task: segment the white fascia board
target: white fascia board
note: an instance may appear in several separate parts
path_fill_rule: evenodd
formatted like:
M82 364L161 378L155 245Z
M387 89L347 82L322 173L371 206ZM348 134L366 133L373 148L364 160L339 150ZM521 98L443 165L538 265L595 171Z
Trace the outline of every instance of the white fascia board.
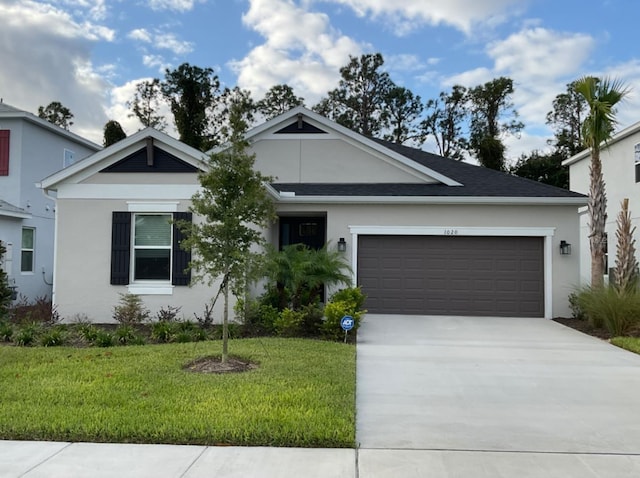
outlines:
M63 184L58 187L57 199L120 199L132 201L157 200L190 200L193 195L200 190L200 185L192 184L181 184L175 185L157 184Z
M327 203L356 203L361 204L365 203L376 204L443 204L492 205L566 205L585 206L588 198L519 197L471 197L457 196L453 197L433 196L421 197L407 196L303 196L295 195L289 196L286 191L282 191L277 200L281 203L295 203L304 204Z

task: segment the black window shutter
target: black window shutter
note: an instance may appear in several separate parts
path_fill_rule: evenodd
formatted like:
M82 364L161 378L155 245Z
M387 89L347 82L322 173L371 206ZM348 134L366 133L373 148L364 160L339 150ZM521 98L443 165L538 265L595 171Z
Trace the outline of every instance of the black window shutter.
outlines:
M114 211L112 214L112 231L111 254L111 278L110 283L113 285L125 285L129 284L130 268L131 240L131 212L118 212Z
M191 257L191 251L186 251L181 248L180 245L185 235L174 224L173 231L172 285L181 286L185 286L189 285L191 278L191 272L188 268ZM191 222L192 220L192 213L188 212L177 212L173 214L173 220L176 221L185 220Z

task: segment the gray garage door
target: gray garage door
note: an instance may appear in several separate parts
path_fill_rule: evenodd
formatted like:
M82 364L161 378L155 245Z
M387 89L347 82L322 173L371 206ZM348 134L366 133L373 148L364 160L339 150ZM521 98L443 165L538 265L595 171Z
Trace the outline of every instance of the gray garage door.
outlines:
M358 237L358 283L368 296L366 306L370 313L388 313L446 315L544 317L544 281L543 238L537 237L398 236L371 235Z

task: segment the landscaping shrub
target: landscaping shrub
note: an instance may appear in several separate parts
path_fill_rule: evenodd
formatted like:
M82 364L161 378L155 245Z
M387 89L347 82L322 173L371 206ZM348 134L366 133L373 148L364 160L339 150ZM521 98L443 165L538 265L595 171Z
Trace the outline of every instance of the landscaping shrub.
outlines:
M343 301L339 301L335 302L331 302L326 305L324 311L325 319L320 327L323 336L328 339L333 340L340 340L344 335L344 331L341 326L341 319L345 316L351 316L354 320L354 326L352 331L356 331L360 327L360 322L363 312L357 311L351 302Z
M1 320L0 323L0 341L7 342L11 342L13 334L13 328L12 324L7 321L9 320Z
M86 323L82 323L79 327L79 333L80 337L90 344L94 344L98 336L100 329L92 324Z
M576 303L584 312L592 326L598 328L604 326L612 336L625 335L640 323L640 289L636 288L619 290L612 285L598 288L586 287L577 292Z
M60 316L52 302L52 300L46 296L38 297L31 302L26 297L21 296L17 303L12 306L9 314L13 321L18 324L37 323L47 325L54 325L60 321Z
M210 304L205 304L203 314L199 315L194 312L194 316L201 327L208 328L212 326L214 318L213 317L213 310L214 306L211 302Z
M584 311L581 307L579 303L579 293L571 293L568 297L569 306L572 313L572 317L578 319L582 320L586 320L587 318Z
M37 336L39 329L38 324L33 323L29 324L26 324L19 328L17 332L14 337L14 344L21 346L28 346L33 345Z
M97 329L97 332L95 338L92 343L94 345L98 347L110 347L114 346L116 342L114 335L106 331L101 329Z
M162 343L167 343L172 342L174 337L178 333L177 322L161 321L159 322L155 322L151 324L151 337L152 339Z
M174 322L178 320L178 314L182 307L174 307L169 305L165 307L161 307L156 314L156 320L161 321Z
M60 346L64 345L66 338L66 331L65 327L61 326L55 326L44 329L40 335L40 345L47 347Z
M286 308L280 312L274 323L275 332L278 336L285 337L295 337L301 335L302 324L303 324L305 314L300 311L296 311Z
M114 332L114 338L117 343L121 345L141 344L141 342L144 343L144 341L141 336L138 335L135 330L131 325L119 325Z
M339 290L332 295L330 300L331 302L344 301L352 303L355 310L362 310L362 308L366 299L366 295L362 293L361 287L347 287Z
M119 323L123 325L134 325L141 324L150 317L150 311L145 307L141 297L133 294L120 294L120 304L114 307L113 318Z

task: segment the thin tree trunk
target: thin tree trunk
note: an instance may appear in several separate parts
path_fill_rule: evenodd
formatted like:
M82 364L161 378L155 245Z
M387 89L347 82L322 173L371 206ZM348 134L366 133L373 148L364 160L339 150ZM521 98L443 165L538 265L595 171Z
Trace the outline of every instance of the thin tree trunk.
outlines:
M223 287L224 301L223 323L222 332L222 353L221 362L225 364L228 360L228 337L229 333L228 328L229 297L228 288L228 280L225 274L224 281L224 289Z
M588 210L590 222L590 233L589 237L590 241L591 259L591 286L598 289L604 285L604 258L606 241L605 228L607 216L606 209L607 204L605 186L602 170L599 147L592 147L592 155L590 169L590 193L588 201Z

